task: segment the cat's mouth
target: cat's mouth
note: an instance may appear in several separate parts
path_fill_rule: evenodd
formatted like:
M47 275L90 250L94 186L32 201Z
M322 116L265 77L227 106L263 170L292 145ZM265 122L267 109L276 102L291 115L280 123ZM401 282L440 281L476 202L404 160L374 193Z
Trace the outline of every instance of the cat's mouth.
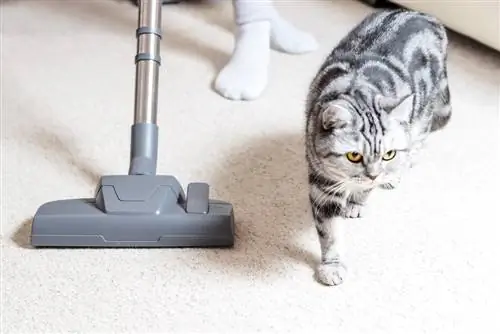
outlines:
M360 191L373 189L379 186L381 182L380 181L380 177L375 179L367 178L369 177L360 176L356 176L346 181L350 184L348 185L354 189L352 190L362 190Z
M364 191L373 189L377 187L382 183L381 180L382 179L381 175L374 179L363 175L349 176L340 170L337 169L333 166L325 165L326 176L327 175L341 183L343 188L350 191L354 192L359 191Z

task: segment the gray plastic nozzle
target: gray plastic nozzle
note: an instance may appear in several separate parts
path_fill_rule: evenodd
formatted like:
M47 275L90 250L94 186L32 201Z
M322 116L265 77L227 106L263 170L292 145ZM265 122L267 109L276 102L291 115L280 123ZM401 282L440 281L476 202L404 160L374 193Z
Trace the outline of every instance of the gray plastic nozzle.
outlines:
M158 137L158 125L151 123L139 123L133 125L131 128L131 150L129 175L155 175L157 167Z

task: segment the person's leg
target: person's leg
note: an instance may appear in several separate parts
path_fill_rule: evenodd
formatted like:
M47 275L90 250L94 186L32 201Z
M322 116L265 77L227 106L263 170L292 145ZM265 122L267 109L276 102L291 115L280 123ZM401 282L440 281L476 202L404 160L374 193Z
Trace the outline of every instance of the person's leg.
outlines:
M317 40L310 34L297 28L296 26L292 25L289 21L285 19L273 8L273 14L271 22L271 47L275 50L291 54L301 54L311 52L317 49Z
M250 100L258 98L267 85L270 47L276 50L292 54L298 54L312 51L318 48L315 39L310 35L298 29L281 17L275 9L272 0L233 0L234 19L237 26L234 49L230 60L220 72L215 81L215 89L226 98L234 100Z
M262 92L267 84L268 67L269 61L271 26L270 21L272 12L270 11L272 5L271 0L259 1L237 0L233 0L234 18L237 25L237 30L235 34L235 42L231 58L218 75L215 82L215 89L223 96L232 100L249 100L256 99Z

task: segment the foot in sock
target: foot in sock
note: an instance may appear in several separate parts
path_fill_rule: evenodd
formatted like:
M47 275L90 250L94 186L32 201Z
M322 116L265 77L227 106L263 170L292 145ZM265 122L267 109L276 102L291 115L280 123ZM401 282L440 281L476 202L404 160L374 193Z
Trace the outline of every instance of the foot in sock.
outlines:
M267 21L260 21L240 25L235 40L234 50L229 61L217 76L214 86L216 91L227 99L236 100L252 100L258 98L267 85L268 75L270 35L270 23Z
M279 15L276 12L271 22L271 47L278 51L291 54L301 54L311 52L318 48L317 41L312 35L301 30L296 27Z

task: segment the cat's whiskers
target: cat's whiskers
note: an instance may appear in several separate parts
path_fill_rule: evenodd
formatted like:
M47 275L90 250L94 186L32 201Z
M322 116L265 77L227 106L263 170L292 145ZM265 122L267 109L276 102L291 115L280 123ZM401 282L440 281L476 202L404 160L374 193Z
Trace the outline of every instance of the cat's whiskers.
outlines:
M342 200L346 200L348 196L349 192L346 186L345 181L337 181L336 183L330 186L323 188L316 187L314 191L314 201L317 205L322 206L332 201L332 196L337 195L341 195Z
M333 194L339 195L340 194L342 198L343 202L344 201L348 198L350 193L348 181L344 179L344 180L337 181L335 185L328 188L327 188L330 195L326 194L324 195L327 197L326 200L330 199Z

